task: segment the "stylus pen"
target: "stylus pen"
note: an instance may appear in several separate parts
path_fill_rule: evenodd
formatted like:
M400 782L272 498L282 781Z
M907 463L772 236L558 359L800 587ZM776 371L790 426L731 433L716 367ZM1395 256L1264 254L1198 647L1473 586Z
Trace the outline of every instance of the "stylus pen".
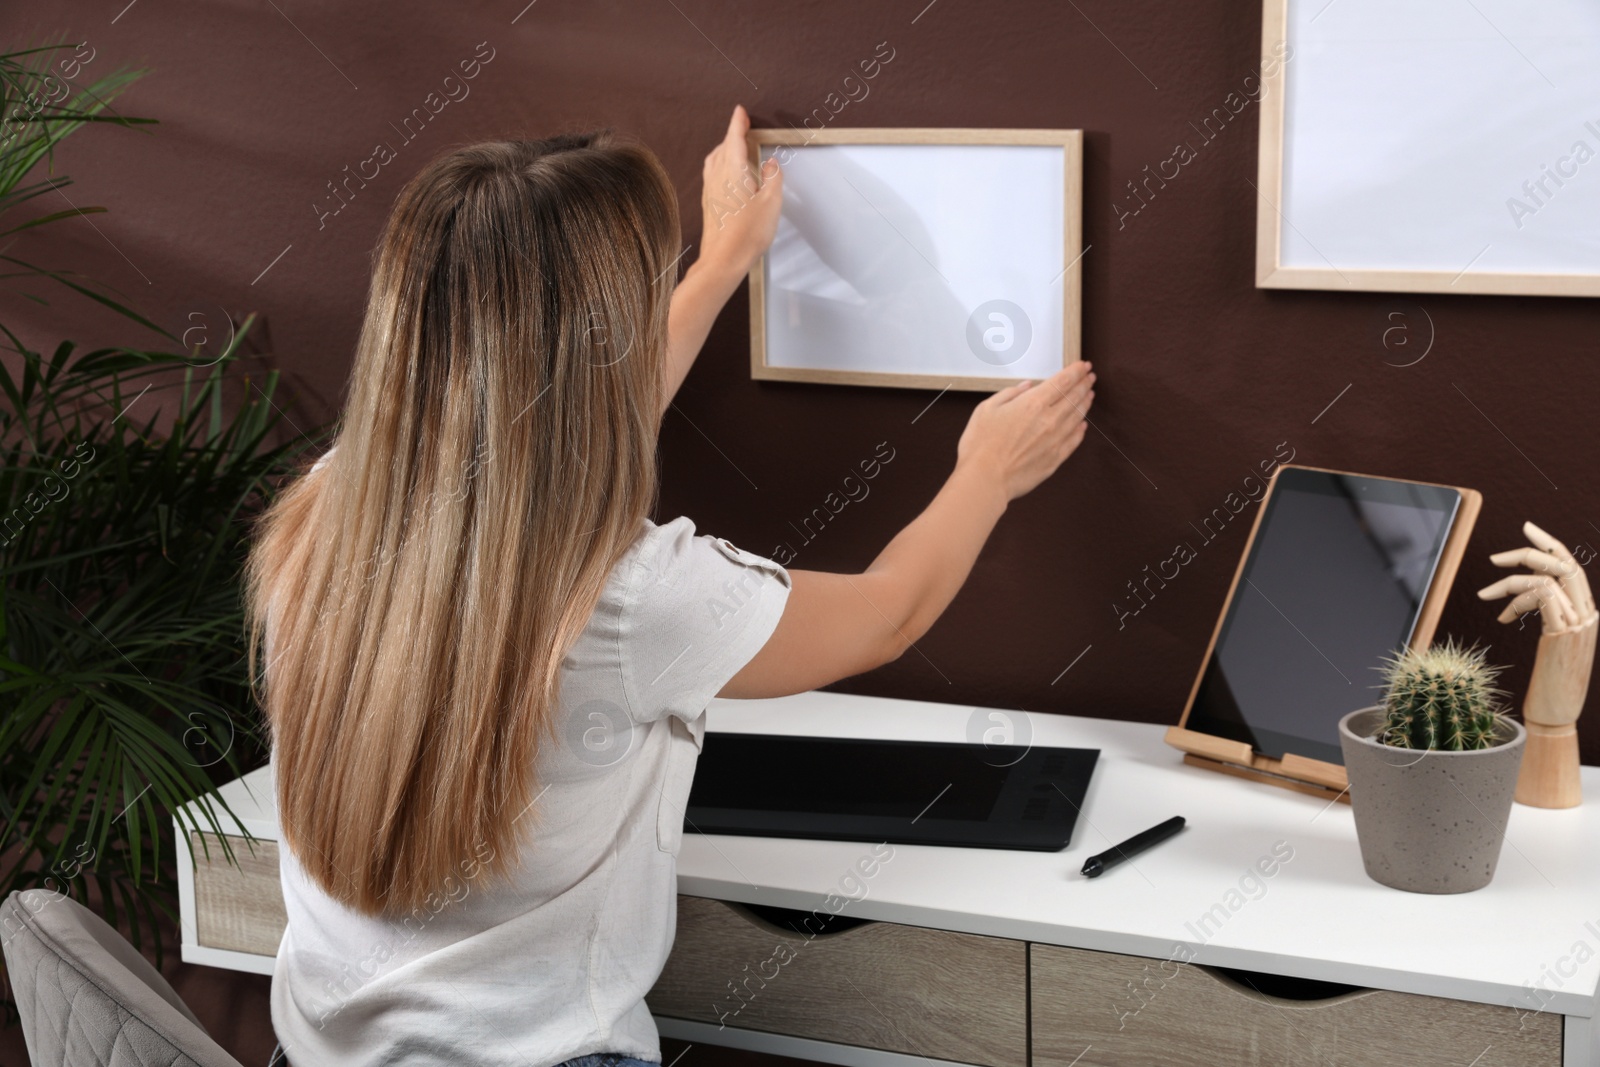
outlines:
M1106 851L1087 859L1082 869L1082 875L1092 878L1173 836L1183 829L1187 823L1182 816L1176 816L1136 835Z

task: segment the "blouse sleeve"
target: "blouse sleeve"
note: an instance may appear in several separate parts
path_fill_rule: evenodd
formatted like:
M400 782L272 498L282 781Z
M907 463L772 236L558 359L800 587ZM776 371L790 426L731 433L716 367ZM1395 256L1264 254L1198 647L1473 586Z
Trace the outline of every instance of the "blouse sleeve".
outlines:
M680 518L662 526L649 528L634 560L618 630L623 682L633 720L639 723L673 715L689 721L699 716L711 699L763 647L781 617L791 585L787 570L771 560L737 548L724 539L698 535L690 519Z

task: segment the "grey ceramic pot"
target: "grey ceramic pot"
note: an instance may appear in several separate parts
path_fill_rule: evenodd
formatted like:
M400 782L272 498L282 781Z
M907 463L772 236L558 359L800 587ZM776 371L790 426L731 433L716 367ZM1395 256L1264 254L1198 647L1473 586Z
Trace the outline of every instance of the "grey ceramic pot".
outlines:
M1385 885L1412 892L1445 894L1473 891L1490 883L1500 854L1527 735L1521 723L1506 719L1506 742L1490 749L1459 752L1405 749L1388 746L1372 739L1383 721L1383 709L1374 707L1355 711L1340 719L1339 730L1362 859L1368 876Z

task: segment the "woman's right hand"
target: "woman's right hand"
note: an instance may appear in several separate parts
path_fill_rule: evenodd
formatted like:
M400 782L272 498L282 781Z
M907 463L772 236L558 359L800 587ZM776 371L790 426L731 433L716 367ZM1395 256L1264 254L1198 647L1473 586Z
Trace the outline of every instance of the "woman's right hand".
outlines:
M790 569L792 586L781 618L764 647L728 682L719 695L735 698L776 697L821 687L890 662L921 638L955 597L1008 502L1030 491L1058 468L1083 440L1094 378L1088 363L1076 362L1058 374L1038 383L1018 383L979 403L959 441L957 467L928 507L892 540L865 571L854 575Z
M995 393L977 405L959 442L957 468L967 464L982 470L1005 492L1008 502L1026 494L1052 474L1082 442L1087 428L1086 415L1094 397L1092 364L1079 360L1044 381L1019 383Z

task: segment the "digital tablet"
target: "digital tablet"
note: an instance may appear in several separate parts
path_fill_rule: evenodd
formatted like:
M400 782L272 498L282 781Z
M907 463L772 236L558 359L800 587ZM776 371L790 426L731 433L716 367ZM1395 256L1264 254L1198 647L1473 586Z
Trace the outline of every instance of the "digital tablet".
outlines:
M1068 847L1099 751L1087 749L706 732L686 811L686 832L1053 851Z
M1275 761L1311 760L1343 770L1337 723L1344 714L1380 701L1380 670L1385 657L1409 645L1429 642L1480 498L1467 489L1301 467L1281 467L1265 498L1179 730L1245 744L1256 756ZM1194 749L1169 735L1178 748Z

